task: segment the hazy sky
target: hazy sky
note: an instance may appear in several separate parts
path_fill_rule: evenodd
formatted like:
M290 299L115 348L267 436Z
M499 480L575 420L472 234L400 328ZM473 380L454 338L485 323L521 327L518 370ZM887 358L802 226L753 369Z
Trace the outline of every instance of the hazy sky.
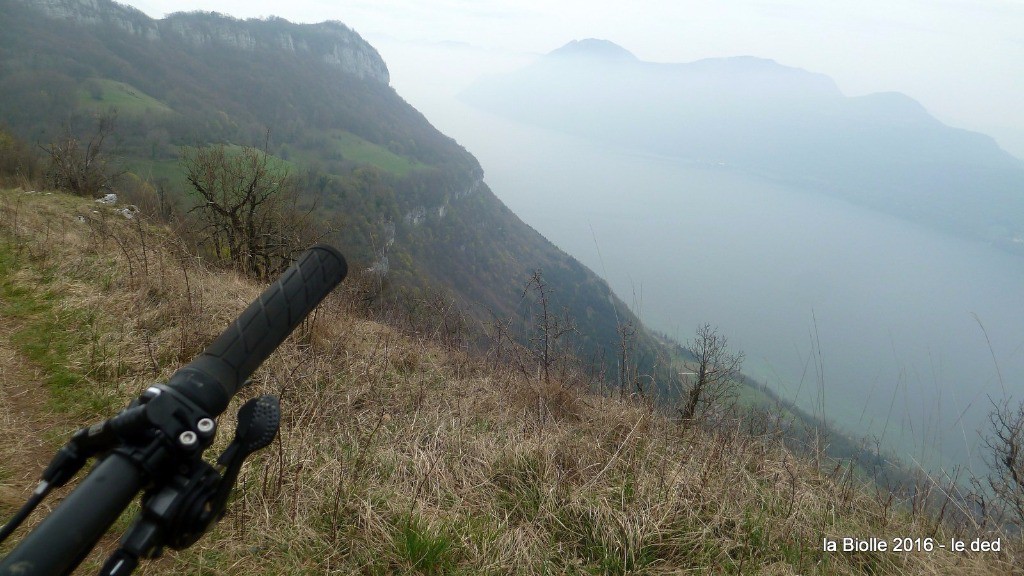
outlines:
M125 0L155 18L180 10L212 10L243 18L274 15L300 22L341 20L371 41L385 36L404 41L455 41L493 50L544 53L577 38L598 37L619 43L645 61L686 62L706 57L752 55L830 75L848 96L880 91L900 91L914 97L946 124L988 133L1013 154L1024 159L1024 24L1024 0L734 0L701 0L685 2L637 0L628 3L591 0L437 0L430 2L367 0L292 0L286 3L266 0ZM402 78L392 79L400 89Z

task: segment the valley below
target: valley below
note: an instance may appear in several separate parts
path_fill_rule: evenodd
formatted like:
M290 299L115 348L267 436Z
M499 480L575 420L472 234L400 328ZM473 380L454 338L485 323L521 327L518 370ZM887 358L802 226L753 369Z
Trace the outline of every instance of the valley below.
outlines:
M1024 395L1024 305L1019 298L1024 282L1024 259L984 242L956 236L799 187L737 172L726 166L700 166L644 154L506 120L463 104L437 84L432 91L399 87L442 131L453 136L480 160L488 184L503 202L546 237L605 278L649 326L684 343L701 322L717 325L746 356L744 372L818 417L824 416L852 436L881 444L914 468L984 473L981 445L992 400ZM390 56L394 74L401 83L403 59Z

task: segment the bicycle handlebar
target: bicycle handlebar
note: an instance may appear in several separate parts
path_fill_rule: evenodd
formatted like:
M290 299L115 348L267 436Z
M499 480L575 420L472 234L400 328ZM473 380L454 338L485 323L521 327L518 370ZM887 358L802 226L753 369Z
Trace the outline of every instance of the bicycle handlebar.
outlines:
M69 574L74 570L144 486L143 473L129 458L115 452L98 463L84 480L6 557L0 560L0 576Z
M303 320L346 276L348 266L343 256L333 247L321 244L308 249L197 357L172 375L166 386L214 418L221 414L239 388L259 366ZM140 490L158 479L149 477L162 461L174 461L169 452L160 451L154 462L140 462L127 451L115 449L102 459L68 497L34 530L0 562L0 576L32 574L67 574L77 566ZM133 438L122 438L131 447Z
M347 274L347 265L343 256L331 246L320 244L309 249L271 285L198 357L173 374L166 385L178 391L214 417L222 413L237 390L256 369Z

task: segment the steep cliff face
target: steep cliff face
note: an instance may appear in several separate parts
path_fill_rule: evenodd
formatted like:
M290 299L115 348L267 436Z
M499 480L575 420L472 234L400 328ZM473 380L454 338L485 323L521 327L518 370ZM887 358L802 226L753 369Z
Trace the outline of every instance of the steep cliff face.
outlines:
M264 20L240 20L216 13L175 13L161 20L154 20L137 9L108 0L15 0L39 9L52 18L72 21L86 25L113 25L134 35L154 40L178 38L196 46L227 46L250 51L267 47L314 57L361 78L371 79L386 85L390 82L388 69L377 51L355 32L340 22L328 22L317 24L296 24L275 18Z
M372 79L384 84L389 84L389 72L379 53L356 33L340 22L327 22L316 24L296 24L277 18L262 20L240 20L215 13L175 13L158 22L160 33L167 35L175 35L196 46L221 45L253 51L262 47L271 47L275 49L312 57L339 67L346 72L364 78ZM61 0L67 2L90 0Z
M144 35L149 35L157 33L156 22L137 9L112 2L108 0L18 0L23 3L38 8L53 18L69 20L92 25L107 23L114 24L135 34Z

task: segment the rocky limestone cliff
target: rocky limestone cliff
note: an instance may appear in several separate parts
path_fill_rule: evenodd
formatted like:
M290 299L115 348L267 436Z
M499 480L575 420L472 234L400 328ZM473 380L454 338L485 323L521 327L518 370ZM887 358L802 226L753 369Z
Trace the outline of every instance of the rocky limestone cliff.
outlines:
M250 51L268 47L314 57L356 76L389 85L389 72L379 53L355 32L340 22L327 22L316 24L295 24L279 18L240 20L217 13L175 13L161 20L154 20L139 10L108 0L16 0L41 10L50 18L71 20L84 25L113 25L130 33L154 41L164 39L179 38L197 46L227 46Z

